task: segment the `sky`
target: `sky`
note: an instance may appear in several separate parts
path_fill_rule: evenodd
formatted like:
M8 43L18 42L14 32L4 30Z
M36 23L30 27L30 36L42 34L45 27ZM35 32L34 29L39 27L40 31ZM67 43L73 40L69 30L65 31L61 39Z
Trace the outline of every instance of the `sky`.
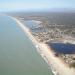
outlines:
M45 11L48 10L46 11L56 8L69 8L67 9L75 8L75 0L0 0L0 12L5 12L18 11Z

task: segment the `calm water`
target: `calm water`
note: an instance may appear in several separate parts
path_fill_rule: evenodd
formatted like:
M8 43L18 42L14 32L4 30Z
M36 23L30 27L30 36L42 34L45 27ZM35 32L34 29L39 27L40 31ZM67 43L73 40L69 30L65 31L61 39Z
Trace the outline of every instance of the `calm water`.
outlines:
M63 54L75 54L75 45L74 44L70 44L66 43L68 44L60 43L50 43L49 45L55 52Z
M36 20L28 20L24 21L23 19L22 23L29 28L30 28L30 29L34 34L34 32L39 33L40 32L44 32L46 30L42 27L39 27L38 21L36 24Z
M48 66L45 62L37 52L34 46L30 40L22 30L18 27L16 22L15 22L11 19L7 17L3 16L0 16L0 75L53 75L51 71L52 70L49 70Z

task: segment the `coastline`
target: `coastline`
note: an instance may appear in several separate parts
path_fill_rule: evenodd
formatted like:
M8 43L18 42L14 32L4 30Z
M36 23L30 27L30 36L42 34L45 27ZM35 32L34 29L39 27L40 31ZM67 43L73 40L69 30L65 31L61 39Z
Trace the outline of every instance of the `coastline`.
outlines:
M59 58L55 57L52 51L47 45L43 43L39 43L33 36L28 28L22 24L19 20L14 17L10 17L17 22L19 27L25 32L33 43L37 49L38 53L40 53L40 54L42 57L47 63L51 68L53 73L56 75L75 75L75 73L73 69L71 69L64 64L62 62Z

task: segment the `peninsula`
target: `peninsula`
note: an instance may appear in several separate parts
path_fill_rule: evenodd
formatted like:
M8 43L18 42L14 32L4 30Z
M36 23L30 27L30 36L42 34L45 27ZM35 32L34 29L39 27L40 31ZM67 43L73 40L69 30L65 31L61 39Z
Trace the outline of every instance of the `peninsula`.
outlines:
M75 29L72 25L71 28L70 28L69 24L66 29L65 27L67 26L63 25L56 25L58 24L49 25L49 22L44 20L34 20L37 19L36 18L41 19L37 17L33 17L34 19L27 19L26 21L26 17L20 16L17 17L15 16L10 17L17 22L19 27L21 27L21 28L28 36L32 41L36 48L38 52L43 58L45 60L52 70L54 74L55 75L75 75L75 54L74 52L75 47L74 43L75 45L74 39L75 41L74 37L71 37L68 32L70 30L72 32L74 32L74 28ZM69 52L70 51L63 52L65 51L55 51L55 47L53 46L57 46L56 45L61 47L57 49L61 49L61 50L65 48L62 48L66 46L66 47L70 46L71 47L67 49L70 50L72 49L74 51ZM31 18L30 16L29 18ZM71 45L72 43L72 47Z

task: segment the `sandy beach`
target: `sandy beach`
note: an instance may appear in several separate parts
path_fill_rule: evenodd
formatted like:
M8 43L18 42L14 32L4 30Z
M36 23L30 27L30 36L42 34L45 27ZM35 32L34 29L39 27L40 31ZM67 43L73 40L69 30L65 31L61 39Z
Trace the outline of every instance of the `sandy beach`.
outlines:
M24 33L28 35L28 36L31 40L37 49L38 52L43 58L51 68L54 74L57 75L75 75L75 70L72 68L70 68L63 63L59 58L55 57L52 51L47 45L43 43L39 43L32 35L29 29L24 25L17 19L13 17L10 17L17 22L19 27L24 31Z

